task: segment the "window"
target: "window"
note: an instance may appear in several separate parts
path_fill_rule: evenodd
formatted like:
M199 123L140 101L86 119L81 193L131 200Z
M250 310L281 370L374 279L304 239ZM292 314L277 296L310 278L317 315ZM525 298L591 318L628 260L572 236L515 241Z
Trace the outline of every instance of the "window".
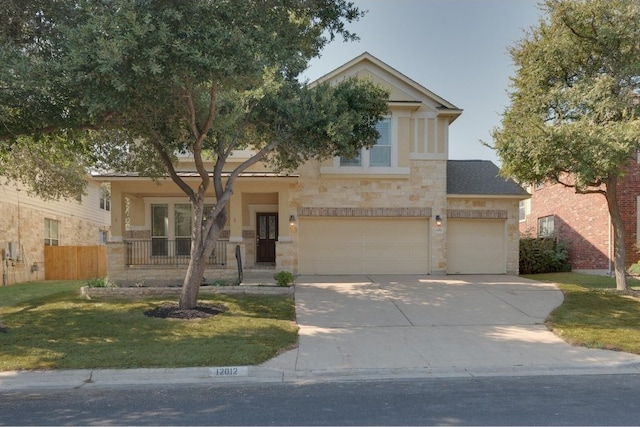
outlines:
M45 218L44 223L44 242L45 246L59 246L59 221L54 220Z
M168 205L164 204L160 205L151 205L152 215L152 255L155 256L164 255L164 256L168 255L168 233L169 229L168 210Z
M538 237L552 237L555 231L554 226L554 215L542 217L538 219Z
M369 153L370 157L369 161L369 165L373 167L391 167L391 124L390 119L385 119L377 123L376 128L380 135L375 145L370 148Z
M350 158L344 157L340 157L340 166L361 166L361 154L359 153L355 156Z
M106 230L99 230L99 236L98 240L100 245L105 245L108 241L108 231Z
M100 209L107 210L105 211L110 211L110 196L109 191L107 187L103 185L101 189L100 202Z
M176 204L174 208L174 226L176 245L176 255L190 255L191 237L191 227L192 223L191 216L191 204Z
M369 150L364 150L356 156L350 158L344 157L340 157L340 167L392 167L392 149L391 126L391 118L385 118L376 124L376 129L380 135L375 144Z
M527 199L519 202L519 221L521 222L526 221L526 217L531 213L531 199Z

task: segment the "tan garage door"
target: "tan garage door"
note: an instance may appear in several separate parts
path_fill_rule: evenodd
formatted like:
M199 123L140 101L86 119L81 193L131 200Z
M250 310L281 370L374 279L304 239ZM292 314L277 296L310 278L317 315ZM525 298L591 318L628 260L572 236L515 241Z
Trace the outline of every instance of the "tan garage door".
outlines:
M448 219L447 224L447 274L506 274L505 239L505 220L480 220Z
M300 246L299 253L299 270L301 274L377 274L428 273L429 224L428 219L382 218L301 218L299 229Z

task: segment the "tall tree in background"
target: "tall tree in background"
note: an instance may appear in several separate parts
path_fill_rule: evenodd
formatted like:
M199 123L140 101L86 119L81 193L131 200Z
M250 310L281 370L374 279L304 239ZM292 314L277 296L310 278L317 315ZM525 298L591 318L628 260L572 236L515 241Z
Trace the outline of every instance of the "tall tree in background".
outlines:
M509 51L518 71L513 79L509 105L503 116L501 127L493 132L494 147L502 161L502 174L527 184L549 181L572 187L579 193L600 193L606 198L614 231L614 263L617 289L626 289L625 255L625 229L617 199L617 186L630 161L634 161L640 141L640 3L636 0L545 0L543 10L547 16Z
M372 146L378 135L374 126L386 111L388 93L370 82L347 79L333 86L322 84L310 88L297 77L336 35L352 41L356 37L346 29L344 24L360 18L363 13L346 0L193 0L185 1L117 0L27 1L17 6L10 0L5 0L11 7L0 13L0 22L7 25L1 35L0 80L0 156L10 160L20 148L35 147L71 156L76 164L117 171L135 171L149 177L169 176L191 201L193 216L191 259L186 273L179 304L182 309L195 307L206 263L227 220L225 207L232 194L233 184L240 173L259 161L269 162L278 170L293 169L308 159L355 154L362 146ZM195 190L184 182L173 167L178 153L192 154L200 180ZM256 154L235 168L226 180L221 175L233 150L251 148ZM216 202L210 213L204 211L205 193L213 187ZM206 170L206 160L213 160L213 170ZM57 195L68 189L61 183Z

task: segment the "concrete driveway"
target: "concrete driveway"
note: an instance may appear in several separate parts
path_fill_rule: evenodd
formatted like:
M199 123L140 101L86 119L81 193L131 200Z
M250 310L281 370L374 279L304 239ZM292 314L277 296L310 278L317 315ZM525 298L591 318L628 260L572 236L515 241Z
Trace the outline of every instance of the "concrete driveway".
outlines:
M329 373L364 372L368 370L415 371L448 375L458 373L466 374L519 373L526 374L618 368L635 369L640 365L640 357L625 353L570 346L546 329L544 319L564 298L556 286L511 276L448 276L442 277L411 275L356 276L302 276L297 278L295 291L297 319L300 328L298 348L274 358L262 366L300 373Z

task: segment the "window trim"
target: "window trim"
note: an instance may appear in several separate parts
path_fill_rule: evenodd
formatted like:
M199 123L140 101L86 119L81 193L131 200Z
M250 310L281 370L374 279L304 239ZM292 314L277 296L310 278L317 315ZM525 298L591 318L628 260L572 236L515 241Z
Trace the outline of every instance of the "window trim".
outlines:
M537 223L537 236L540 238L545 238L552 237L555 233L555 215L546 215L538 218ZM543 226L543 220L546 226ZM549 223L552 227L548 227Z
M61 221L49 218L44 218L44 246L60 246L60 222ZM56 227L55 238L52 234L52 230L51 225L56 223Z
M377 174L397 174L407 175L411 172L409 167L398 167L398 149L399 149L397 137L397 121L391 116L387 116L382 119L389 121L389 128L390 166L370 166L370 157L371 151L365 148L361 149L360 155L361 163L359 166L346 166L341 165L341 157L337 156L333 157L333 162L331 166L321 166L321 173L338 174L364 174L368 173Z

